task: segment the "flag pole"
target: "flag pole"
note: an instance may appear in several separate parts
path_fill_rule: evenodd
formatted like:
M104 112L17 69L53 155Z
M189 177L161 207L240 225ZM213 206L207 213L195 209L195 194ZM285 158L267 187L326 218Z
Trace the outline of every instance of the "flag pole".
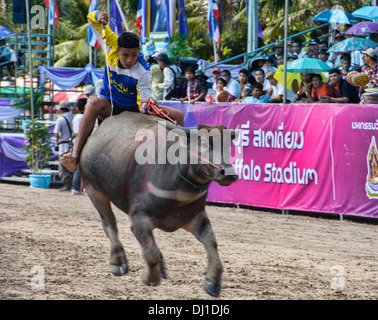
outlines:
M213 37L213 42L214 58L214 62L217 63L216 44L216 42L214 38L215 34L214 24L214 20L216 19L214 15L213 16L212 7L211 9L211 16L213 20L211 24Z
M284 40L284 88L283 103L286 104L287 102L287 54L288 34L288 12L289 8L288 4L288 0L285 0L285 21Z
M128 32L130 32L129 26L128 26L126 18L120 5L118 0L115 0L117 6L119 11L122 18L122 20Z
M31 30L30 19L29 4L29 0L25 0L26 9L26 13L28 32L28 43L29 63L30 81L31 85L30 89L31 103L31 120L33 120L35 115L34 114L34 102L33 83L33 70L32 61L31 42Z

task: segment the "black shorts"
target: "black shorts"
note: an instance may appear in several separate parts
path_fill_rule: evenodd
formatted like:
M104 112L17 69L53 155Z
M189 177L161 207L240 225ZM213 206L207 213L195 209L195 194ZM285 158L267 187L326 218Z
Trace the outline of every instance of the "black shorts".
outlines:
M114 103L113 102L113 106L112 115L117 115L123 112L123 111L134 112L140 113L138 106L129 107L125 108L118 105Z
M132 112L140 113L138 106L129 107L125 108L118 105L113 102L112 116L113 115L117 115L125 111ZM98 117L98 125L100 125L102 121ZM107 99L109 102L111 105L111 101Z

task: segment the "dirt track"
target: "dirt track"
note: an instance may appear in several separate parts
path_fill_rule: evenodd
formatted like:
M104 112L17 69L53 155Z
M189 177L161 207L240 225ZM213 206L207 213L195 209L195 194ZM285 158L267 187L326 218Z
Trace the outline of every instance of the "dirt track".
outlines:
M144 265L139 245L130 230L130 225L127 215L115 209L121 239L128 257L130 270L124 277L115 277L110 274L108 262L109 252L109 242L102 229L99 217L87 196L74 196L60 193L55 189L33 189L28 187L1 183L0 188L0 299L145 299L212 299L202 288L206 263L206 255L203 247L192 235L182 230L170 234L154 230L155 239L164 256L169 277L156 287L148 287L140 283ZM221 299L378 299L378 229L376 224L359 223L348 220L343 221L303 216L285 216L275 213L212 206L208 206L207 210L217 238L220 256L224 267Z

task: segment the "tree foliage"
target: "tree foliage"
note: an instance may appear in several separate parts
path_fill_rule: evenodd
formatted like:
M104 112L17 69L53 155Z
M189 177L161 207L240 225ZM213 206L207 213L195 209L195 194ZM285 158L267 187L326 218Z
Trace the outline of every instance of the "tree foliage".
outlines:
M89 0L57 0L60 14L58 26L55 31L55 50L56 66L81 67L85 66L89 60L89 47L87 41L88 23L86 18L88 11ZM218 23L220 29L222 44L217 44L216 50L219 61L244 53L247 49L248 19L246 12L247 0L217 0L220 16ZM289 25L289 36L312 28L320 24L309 20L315 15L324 10L329 10L336 4L341 5L346 11L351 12L363 6L370 5L371 0L321 0L317 1L301 0L290 0L288 17ZM207 24L207 8L208 0L185 0L189 32L188 44L194 57L210 61L214 60L213 44L208 35ZM262 26L265 39L259 41L259 46L270 44L284 37L285 14L284 10L285 0L259 0L259 18ZM12 25L12 0L0 0L0 25L4 25L14 31L21 31L21 25ZM138 3L138 0L119 0L127 19L130 30L136 32L135 22ZM317 32L303 36L302 40L308 40L325 32L322 28ZM107 10L107 0L98 0L98 6L100 10ZM98 65L102 66L104 62L103 52L98 50ZM42 0L32 0L31 5L43 4Z

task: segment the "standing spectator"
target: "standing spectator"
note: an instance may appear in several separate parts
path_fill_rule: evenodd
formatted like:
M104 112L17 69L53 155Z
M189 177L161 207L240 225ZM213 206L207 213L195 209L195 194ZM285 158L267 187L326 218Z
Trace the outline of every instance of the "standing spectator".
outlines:
M166 53L161 53L157 55L156 59L158 63L158 64L163 71L164 76L164 80L163 83L159 83L154 86L157 88L163 89L163 95L164 99L167 99L168 94L174 89L174 79L176 74L181 72L181 69L177 66L172 63Z
M83 94L88 98L91 96L95 96L96 92L96 90L94 86L92 85L87 85L84 90Z
M162 70L158 64L153 64L150 68L150 69L152 76L152 89L153 95L156 100L163 100L164 96L164 94L163 89L158 88L156 85L156 84L164 82L164 75Z
M240 87L239 96L233 101L236 102L241 102L243 99L251 94L252 88L249 82L248 81L249 77L249 73L248 70L244 69L242 69L239 71L238 80Z
M323 102L322 99L326 96L332 96L332 93L333 94L331 89L327 84L323 83L322 76L319 74L314 74L312 77L312 83L313 87L311 91L311 94L307 100L307 102L311 103L316 102Z
M378 88L378 66L377 61L378 53L375 49L371 48L361 52L364 56L364 63L368 66L364 69L364 73L366 73L369 77L370 81L369 82L363 89L372 88ZM361 103L364 103L364 96L362 96L361 101Z
M68 101L61 101L59 104L58 109L61 116L56 122L54 130L54 134L56 138L56 142L59 147L59 159L65 154L70 152L70 146L72 143L72 124L73 116L70 111L71 109L70 105ZM59 162L59 176L63 184L63 188L59 189L59 191L65 191L70 192L72 187L73 173L66 168Z
M77 134L79 131L80 123L82 119L87 101L87 99L86 98L82 98L77 101L77 106L79 113L75 115L72 122L73 132L73 144L75 144ZM72 193L72 195L84 195L81 191L81 178L79 164L76 171L73 176Z
M190 103L194 103L198 101L203 101L206 94L206 91L204 87L200 84L199 80L195 79L195 71L193 67L190 66L185 69L185 76L187 80L187 96L184 98L180 98L180 102L189 101Z
M227 84L225 88L225 90L229 92L231 95L233 100L239 96L240 86L238 82L236 80L231 77L231 74L229 70L223 70L221 74L222 77L226 80Z
M296 53L298 57L298 59L302 59L306 53L306 51L302 50L302 42L298 40L295 40L293 44L293 53Z

